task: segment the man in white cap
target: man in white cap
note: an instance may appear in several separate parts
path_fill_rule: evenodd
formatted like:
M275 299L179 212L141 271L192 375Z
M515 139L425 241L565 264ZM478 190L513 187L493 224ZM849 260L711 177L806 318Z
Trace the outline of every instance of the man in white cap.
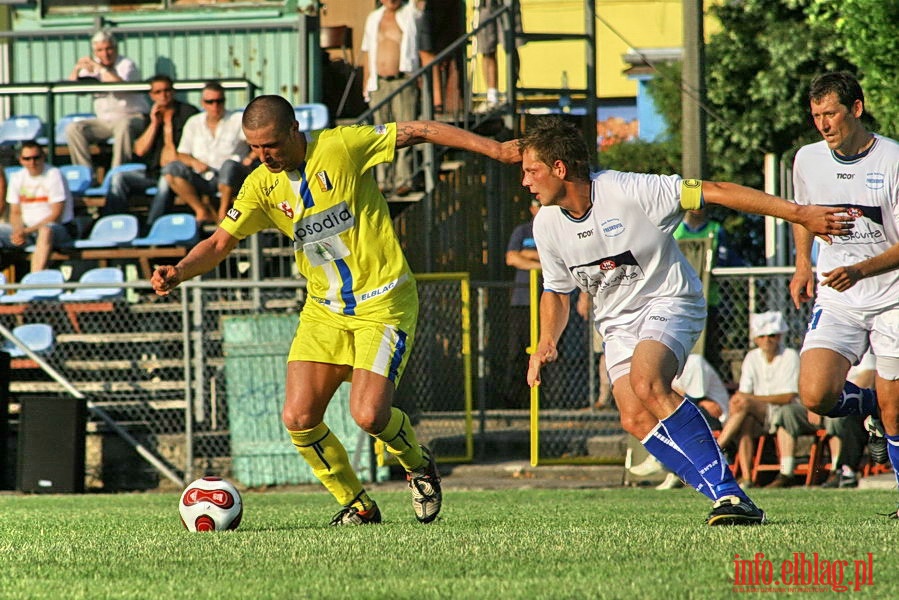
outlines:
M786 487L793 484L796 436L813 433L817 430L809 421L807 409L799 402L798 390L799 372L799 355L796 350L783 346L783 335L789 331L783 316L778 310L750 315L750 337L757 347L749 351L743 360L738 391L731 397L729 416L718 439L719 446L723 448L737 439L739 464L742 473L741 486L753 485L749 477L756 438L765 433L776 433L780 455L780 472L768 487Z

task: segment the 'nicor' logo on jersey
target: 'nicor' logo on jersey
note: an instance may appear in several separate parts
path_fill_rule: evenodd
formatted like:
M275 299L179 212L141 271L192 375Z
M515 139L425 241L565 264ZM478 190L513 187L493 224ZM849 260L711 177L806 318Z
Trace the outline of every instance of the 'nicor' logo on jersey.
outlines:
M627 251L618 255L602 258L586 264L571 266L570 270L573 276L578 282L579 287L591 294L604 293L615 287L631 285L638 281L644 280L645 276L642 269L631 252Z
M349 209L345 201L319 213L303 217L295 225L295 243L304 244L319 241L347 230L354 226L355 222L354 216Z

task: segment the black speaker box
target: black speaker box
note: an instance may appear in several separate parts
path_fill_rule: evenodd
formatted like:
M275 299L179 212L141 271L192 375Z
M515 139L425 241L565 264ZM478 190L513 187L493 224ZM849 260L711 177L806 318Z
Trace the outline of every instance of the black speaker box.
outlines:
M66 396L36 397L22 398L18 434L17 487L21 492L42 493L80 493L84 492L86 405L85 400Z

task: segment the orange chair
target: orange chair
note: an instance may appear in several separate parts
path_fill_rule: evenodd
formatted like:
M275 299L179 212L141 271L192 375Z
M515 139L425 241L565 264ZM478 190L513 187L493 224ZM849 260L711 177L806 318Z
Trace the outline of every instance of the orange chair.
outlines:
M828 435L824 429L819 429L813 434L814 438L810 446L808 461L796 465L794 474L798 477L805 476L805 486L814 485L819 482L822 474L830 470L831 464L825 461L825 455L828 451L827 441ZM759 485L759 472L780 471L780 452L775 435L765 435L759 437L753 459L751 478L754 484ZM765 452L770 442L773 446L777 460L773 462L765 462Z

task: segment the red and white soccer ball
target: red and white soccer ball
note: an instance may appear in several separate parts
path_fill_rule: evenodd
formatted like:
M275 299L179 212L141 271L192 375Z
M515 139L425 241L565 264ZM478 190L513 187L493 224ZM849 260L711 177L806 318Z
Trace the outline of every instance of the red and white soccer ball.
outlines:
M189 484L182 493L179 504L179 511L183 525L190 531L198 532L234 530L240 525L243 512L242 500L239 492L229 481L213 476L208 476L196 480Z

